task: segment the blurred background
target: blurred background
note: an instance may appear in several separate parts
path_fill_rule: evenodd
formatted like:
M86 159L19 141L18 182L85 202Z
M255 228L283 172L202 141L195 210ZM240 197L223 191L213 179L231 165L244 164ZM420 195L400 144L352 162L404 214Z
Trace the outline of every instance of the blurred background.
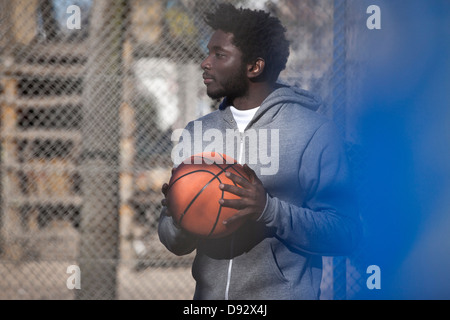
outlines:
M172 131L217 108L218 102L208 98L201 78L201 64L211 32L203 21L204 12L215 9L219 2L214 0L0 0L0 275L0 299L191 299L195 285L191 275L192 255L177 257L163 248L157 236L162 184L170 178ZM286 27L292 44L289 62L279 81L312 91L324 100L319 112L334 120L345 138L353 171L364 232L360 247L349 257L325 257L321 299L357 299L417 297L450 297L448 275L450 242L445 234L449 227L449 110L449 3L445 1L393 1L323 0L229 0L239 6L265 10L277 15ZM379 265L381 272L381 289L369 290L366 285L368 265ZM373 3L381 9L381 29L369 29L366 23L372 14L365 11ZM66 283L72 274L67 268L72 265L80 266L81 289L70 289Z

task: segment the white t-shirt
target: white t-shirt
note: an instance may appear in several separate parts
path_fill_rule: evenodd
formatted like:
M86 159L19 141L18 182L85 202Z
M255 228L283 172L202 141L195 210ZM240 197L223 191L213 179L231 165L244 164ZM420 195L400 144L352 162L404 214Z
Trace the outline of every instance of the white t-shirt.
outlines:
M248 124L253 118L256 112L258 111L259 107L247 110L240 110L230 105L230 109L237 124L239 131L242 132L244 131Z

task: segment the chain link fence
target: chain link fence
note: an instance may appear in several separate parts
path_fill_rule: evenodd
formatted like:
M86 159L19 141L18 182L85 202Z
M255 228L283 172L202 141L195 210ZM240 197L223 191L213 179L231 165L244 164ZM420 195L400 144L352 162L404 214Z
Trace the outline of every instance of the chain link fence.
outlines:
M200 63L205 55L210 32L203 21L203 14L217 6L218 1L194 0L0 0L0 71L1 151L0 174L1 183L0 236L0 299L191 299L195 288L190 269L193 256L176 257L163 247L157 236L157 223L160 211L161 186L170 176L171 130L184 127L187 122L215 109L218 103L208 98L201 80ZM324 103L319 111L335 119L347 137L352 138L346 99L346 78L349 74L347 49L348 23L353 22L344 15L351 7L346 1L316 0L284 0L258 1L229 1L247 7L269 10L281 18L293 43L287 68L281 75L282 80L313 91L322 96ZM352 257L332 258L325 257L321 299L350 298L361 286L360 270ZM349 143L350 156L359 163L360 154L354 143Z

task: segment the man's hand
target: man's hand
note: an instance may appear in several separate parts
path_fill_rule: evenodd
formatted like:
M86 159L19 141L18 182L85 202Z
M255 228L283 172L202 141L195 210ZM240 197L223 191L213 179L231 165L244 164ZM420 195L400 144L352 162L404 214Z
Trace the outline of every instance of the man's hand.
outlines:
M171 216L170 210L169 210L167 201L166 199L169 188L169 187L168 183L164 183L161 188L161 192L163 193L164 197L161 201L162 206L166 207L167 209L165 213L166 216ZM173 176L173 174L176 169L177 168L172 168L171 172ZM170 179L169 180L170 182Z
M167 194L169 187L170 186L166 183L165 182L162 186L161 190L164 196L164 197L161 201L162 206L167 207L167 199L166 201ZM169 210L167 210L166 212L166 216L167 214Z
M226 172L225 175L239 186L224 184L219 185L220 189L236 195L240 197L240 199L220 199L219 203L225 207L233 208L238 210L236 214L223 222L225 224L230 224L238 220L249 218L247 219L257 220L262 213L265 207L267 198L266 192L262 183L253 170L246 164L244 164L243 168L250 178L249 181L241 177L230 172Z

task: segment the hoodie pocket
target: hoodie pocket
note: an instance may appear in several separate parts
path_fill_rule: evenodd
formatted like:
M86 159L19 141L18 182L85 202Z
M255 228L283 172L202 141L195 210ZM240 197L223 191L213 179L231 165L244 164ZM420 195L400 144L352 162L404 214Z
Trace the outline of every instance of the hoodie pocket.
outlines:
M276 254L274 249L273 244L270 244L270 254L269 261L273 272L279 279L280 280L285 283L289 283L289 281L285 276L283 273L282 269L281 269L277 259Z

